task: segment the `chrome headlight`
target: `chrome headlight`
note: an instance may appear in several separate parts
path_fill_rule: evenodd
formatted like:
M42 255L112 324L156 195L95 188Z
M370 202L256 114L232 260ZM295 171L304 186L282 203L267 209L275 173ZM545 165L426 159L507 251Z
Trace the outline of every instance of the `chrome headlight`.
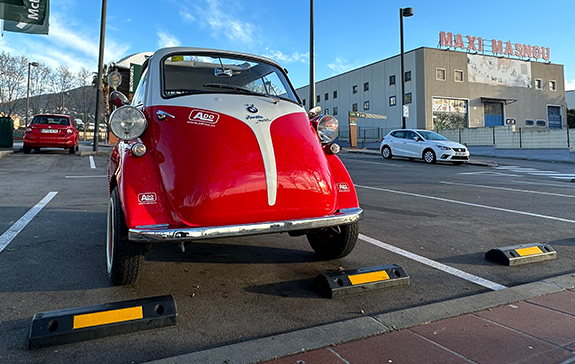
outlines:
M339 130L339 124L338 120L334 117L330 115L324 115L319 118L318 122L317 127L318 134L322 143L324 144L329 143L333 141L337 138Z
M131 140L137 138L143 134L147 127L147 121L141 110L131 106L124 106L115 110L110 117L110 127L113 134L117 137L124 140Z

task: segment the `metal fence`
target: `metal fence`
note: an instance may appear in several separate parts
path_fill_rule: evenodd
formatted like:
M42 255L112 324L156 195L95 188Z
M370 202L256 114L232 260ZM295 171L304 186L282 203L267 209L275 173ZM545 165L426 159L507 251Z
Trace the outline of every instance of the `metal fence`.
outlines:
M542 129L531 127L519 128L515 126L497 126L495 127L461 128L434 130L448 139L469 146L490 146L503 149L536 149L571 148L575 146L575 129ZM384 136L394 128L363 127L357 126L357 139L358 147L364 147L369 143L379 143ZM340 130L340 141L345 142L349 142L349 129Z

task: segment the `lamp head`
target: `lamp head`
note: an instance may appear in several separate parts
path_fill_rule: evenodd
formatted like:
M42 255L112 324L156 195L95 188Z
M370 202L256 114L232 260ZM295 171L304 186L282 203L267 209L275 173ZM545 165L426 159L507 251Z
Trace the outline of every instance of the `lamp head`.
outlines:
M39 65L39 63L37 62L31 62L29 63L31 66L38 67Z
M402 16L405 17L409 17L413 16L414 12L413 13L413 8L409 7L407 8L403 8L402 11Z

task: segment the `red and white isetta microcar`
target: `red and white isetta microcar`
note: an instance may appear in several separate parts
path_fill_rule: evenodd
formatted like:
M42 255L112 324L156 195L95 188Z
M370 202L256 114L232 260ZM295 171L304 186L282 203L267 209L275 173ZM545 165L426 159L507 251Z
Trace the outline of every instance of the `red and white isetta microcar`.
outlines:
M144 63L140 82L130 105L124 95L114 91L109 99L118 107L110 117L111 130L120 140L113 149L108 169L108 178L110 194L107 227L107 268L111 281L116 285L132 283L137 279L144 260L144 253L155 243L171 242L183 244L189 241L259 234L288 232L291 236L306 235L313 250L323 259L336 259L348 255L355 246L358 235L358 223L362 215L353 184L347 171L338 157L339 146L333 142L338 135L338 121L330 115L317 116L306 112L282 68L274 61L258 56L219 50L177 47L159 50Z

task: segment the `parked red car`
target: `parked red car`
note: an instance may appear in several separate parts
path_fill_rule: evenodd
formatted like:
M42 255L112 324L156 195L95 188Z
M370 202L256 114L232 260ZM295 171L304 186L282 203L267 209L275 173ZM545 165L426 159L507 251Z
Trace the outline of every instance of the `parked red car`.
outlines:
M42 148L50 147L51 148L63 148L68 149L70 154L73 154L79 150L79 133L70 116L65 115L47 114L35 115L27 129L26 127L23 143L23 152L28 155L32 149L38 151Z
M126 97L117 92L110 94L111 103L120 106L110 117L111 130L120 140L112 151L108 168L109 200L107 230L107 271L114 285L133 283L138 278L146 251L155 243L174 242L184 246L188 241L261 234L286 232L293 236L305 235L314 251L323 259L336 259L348 255L355 246L358 235L358 223L362 215L352 181L341 160L335 154L341 149L334 142L338 134L338 122L332 115L310 116L304 109L283 68L274 61L258 56L219 50L177 47L159 50L144 63L140 83L129 106Z

